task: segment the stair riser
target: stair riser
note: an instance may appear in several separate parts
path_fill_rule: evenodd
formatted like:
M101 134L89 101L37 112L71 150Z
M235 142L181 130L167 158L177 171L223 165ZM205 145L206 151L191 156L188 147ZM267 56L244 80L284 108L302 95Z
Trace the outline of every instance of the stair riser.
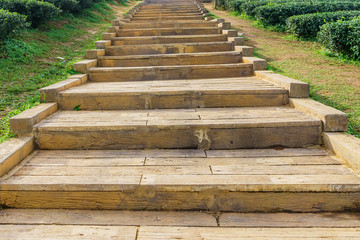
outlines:
M359 211L359 205L360 193L316 193L306 192L298 193L266 192L229 192L216 189L210 189L206 191L187 192L165 191L160 190L156 191L150 188L140 188L136 191L98 192L99 191L89 192L83 191L77 192L55 191L1 191L1 202L3 206L11 208L51 208L74 209L103 209L126 210L195 210L221 212L280 212L320 212Z
M181 11L185 12L189 11L191 12L195 11L199 11L199 8L195 6L183 6L179 7L175 6L159 7L153 6L144 6L138 11L141 12L149 12L166 11L170 12L175 11Z
M226 35L208 36L205 35L200 37L198 36L179 37L175 38L171 37L171 38L164 37L160 38L153 37L155 38L150 38L146 39L140 38L131 39L123 38L120 40L112 40L112 45L133 45L154 44L160 44L181 43L185 43L206 42L214 42L227 41L227 37Z
M135 19L137 17L154 17L171 16L202 16L202 12L201 14L198 10L197 12L189 12L191 13L185 12L156 12L148 13L140 12L136 12L134 15Z
M202 29L201 28L197 29L196 28L192 29L184 29L180 28L174 29L171 28L167 29L138 29L140 30L134 29L136 30L130 29L123 29L119 31L117 31L116 36L119 37L128 37L149 36L159 36L178 35L193 35L220 34L221 32L222 31L218 28Z
M60 108L66 110L72 110L75 106L80 105L82 110L132 110L155 109L169 109L190 108L209 107L207 108L230 107L245 107L268 106L278 106L288 104L288 98L287 94L269 94L264 93L260 95L256 95L237 93L228 94L225 90L223 94L215 93L211 94L207 92L196 92L180 93L169 95L158 93L119 94L113 95L72 94L60 94L59 101Z
M170 28L189 27L197 28L200 27L217 27L217 24L210 22L203 21L201 22L162 22L156 23L158 22L150 23L145 23L141 24L135 23L123 24L121 27L121 29L136 29L155 28Z
M157 9L156 11L152 10L145 10L147 9L142 10L142 9L135 13L148 14L161 13L159 14L166 13L170 14L173 13L200 13L200 10L195 8L191 9L185 10L181 8L182 9Z
M162 21L181 20L202 20L202 16L171 16L165 17L165 16L163 17L140 17L132 18L131 21L134 22L142 22L155 21L159 21L164 20Z
M160 80L192 79L234 77L250 76L253 75L253 69L251 64L244 64L244 65L232 67L223 67L222 70L217 67L208 68L196 67L187 67L185 66L180 68L176 67L172 68L171 67L163 68L153 68L120 69L115 71L109 70L100 71L95 69L90 71L90 81L101 82L133 81Z
M106 55L109 56L133 55L163 54L187 53L208 52L214 52L233 51L234 47L233 43L229 42L224 42L222 43L214 44L210 43L206 44L198 44L194 43L186 44L161 45L130 45L118 47L112 47L106 48Z
M101 59L98 61L100 67L127 67L150 66L158 66L189 65L214 64L238 63L242 62L242 58L240 54L236 56L232 55L224 56L187 56L167 57L165 56L161 58L149 58L149 57L129 59L119 60L113 60Z
M223 129L219 128L212 130L209 126L205 127L198 126L196 129L186 125L182 126L172 126L166 129L160 129L156 126L131 126L121 130L97 130L97 127L92 127L92 130L76 131L72 128L69 132L62 129L59 131L43 131L37 132L36 141L40 149L49 149L53 150L60 149L64 150L77 149L178 149L227 149L250 148L266 148L274 146L297 147L301 147L320 144L321 126L289 127L273 127L251 128L244 128L243 126Z

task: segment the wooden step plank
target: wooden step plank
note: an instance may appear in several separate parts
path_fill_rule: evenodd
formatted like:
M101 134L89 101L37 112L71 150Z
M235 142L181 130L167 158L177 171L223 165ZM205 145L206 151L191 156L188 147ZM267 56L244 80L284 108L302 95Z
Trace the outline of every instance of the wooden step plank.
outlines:
M187 42L183 43L151 44L136 45L112 46L106 48L106 56L131 55L159 54L191 53L198 52L212 52L233 51L234 47L233 42L225 41L221 41L219 42L203 42L195 43L191 42L187 43Z
M192 211L197 210L201 211L250 212L325 212L358 211L360 193L358 192L281 192L277 191L273 192L230 192L225 189L221 190L214 188L198 192L185 191L181 192L171 191L164 191L158 188L159 191L153 188L150 189L138 188L137 192L120 190L108 192L91 191L90 185L87 189L82 188L83 191L74 189L67 191L62 191L26 190L8 191L4 190L0 192L0 199L2 206L12 208L34 208L89 209L134 210Z
M93 191L99 192L116 191L133 191L138 189L141 178L141 174L135 175L117 175L111 176L107 175L91 176L14 176L1 182L1 191L45 191L49 192L54 191Z
M220 109L216 108L202 109L174 109L152 110L133 110L111 111L79 111L74 113L74 111L65 111L59 112L48 118L37 125L38 131L48 130L65 129L70 127L80 131L83 125L85 131L87 127L93 126L100 129L102 127L107 128L113 126L120 130L123 125L124 129L128 126L155 126L178 125L177 128L181 129L187 126L207 126L217 128L233 128L234 126L245 127L255 127L259 128L264 127L301 126L319 126L320 122L291 108L283 107L265 107L249 108L242 108Z
M202 18L202 16L163 16L159 17L153 16L155 17L135 17L131 19L131 21L136 22L140 22L144 21L146 22L153 21L170 20L201 20Z
M65 226L49 225L0 225L0 233L1 231L0 239L38 239L40 238L45 240L64 239L87 239L92 240L105 239L128 240L136 240L137 227L133 226L75 226L69 225Z
M114 166L104 166L99 167L88 167L80 166L82 167L72 166L26 166L19 170L12 176L81 176L128 176L148 174L165 175L197 174L202 175L211 174L209 166L190 166L192 167L184 166L122 166L118 167ZM346 174L346 172L340 168L336 169L333 166L332 170L333 173ZM349 171L348 174L352 174Z
M337 175L327 174L305 175L298 174L296 175L168 175L143 175L140 186L158 186L164 191L168 190L185 191L191 189L191 191L202 191L216 187L222 189L223 186L227 191L250 192L262 192L260 191L269 192L273 191L310 192L314 191L317 192L358 192L360 189L360 178L355 175Z
M137 226L141 225L162 226L201 226L216 227L217 225L215 217L208 213L196 212L182 212L138 211L133 211L89 210L75 210L41 209L4 209L0 211L0 224L17 224L52 225L52 224L61 225L85 225L108 226Z
M200 227L218 227L215 217L212 213L195 212L141 211L123 211L101 210L73 210L51 209L4 209L0 211L0 224L35 225L81 225L104 226L177 226ZM312 228L316 227L321 228L356 228L360 227L360 221L357 213L219 213L218 220L220 227L253 228Z
M125 191L149 192L152 190L156 192L205 192L210 189L237 192L274 192L278 191L285 192L311 192L358 193L360 190L360 178L355 175L351 175L333 174L332 173L311 175L307 174L285 175L207 175L204 174L200 175L148 175L144 174L142 177L133 175L129 176L123 175L73 176L14 176L1 182L2 191L75 191L82 192L93 191L110 192ZM140 188L139 184L141 178Z
M288 103L287 90L282 89L258 80L255 78L238 78L236 79L216 79L155 81L131 82L90 83L61 92L59 96L60 109L70 110L79 104L83 110L103 110L148 109L210 107L231 107L276 106L284 105Z
M206 156L204 150L186 149L151 149L147 150L89 150L85 151L69 150L64 151L64 150L59 151L55 150L51 151L47 150L46 151L38 150L36 157L47 158L77 158L84 159L99 158L103 159L114 158L138 158L153 157L166 158L170 157L185 158L205 158Z
M244 239L261 240L290 239L309 239L313 240L318 239L336 239L340 240L345 239L356 239L360 237L360 228L314 228L310 230L307 228L236 228L197 228L175 227L147 227L141 227L138 236L137 240L164 239L202 240L219 239L240 240Z
M64 166L25 166L14 174L13 176L130 176L139 174L158 175L186 175L191 174L204 175L208 175L212 173L216 175L318 175L316 174L323 175L329 174L340 175L351 175L354 173L349 169L342 167L344 166L323 165L313 166L315 165L305 166L248 166L244 165L240 166L234 165L221 166L217 165L203 166L184 166L180 165L176 166L160 166L110 166L92 167Z
M211 42L216 42L227 41L227 35L221 34L210 34L206 35L184 35L162 36L154 36L132 37L116 37L111 39L112 45L127 45L160 44L182 43Z
M189 79L219 78L252 76L254 71L252 64L242 63L235 63L231 64L219 64L197 65L188 65L166 66L122 67L107 67L89 68L89 76L91 81L99 82L134 81L166 80Z
M269 213L265 214L247 213L224 213L220 215L219 222L221 227L247 227L270 228L279 228L288 227L299 228L306 227L311 228L318 227L331 228L356 227L360 227L360 220L357 213L298 213L294 214L290 213Z
M122 24L120 25L120 29L135 29L154 28L167 28L174 27L172 28L181 27L217 27L218 24L213 22L203 21L183 21L179 20L181 21L166 21L142 23L131 22ZM167 11L170 12L171 14L171 11Z
M311 166L317 165L321 166L332 165L340 165L340 162L334 158L327 156L308 156L304 157L274 157L260 158L256 157L252 158L243 158L235 157L223 158L219 157L211 158L213 157L201 158L150 158L146 158L145 165L152 166L189 166L206 165L229 166L251 166L255 165L270 166L296 166L300 165ZM43 161L49 161L47 159Z
M170 12L172 13L166 12L159 12L153 13L155 12L150 13L140 12L141 11L134 13L133 18L150 17L160 17L158 18L165 17L169 17L178 16L185 17L189 16L192 17L196 17L203 16L203 14L198 11L199 12Z
M221 29L217 27L199 27L195 28L193 27L189 28L185 27L180 27L182 28L156 28L150 29L152 28L136 29L121 29L116 32L116 36L119 37L128 37L149 36L158 36L179 35L198 35L215 34L219 34L221 33ZM160 15L159 18L163 18ZM183 16L178 16L181 17L185 17Z
M123 56L106 56L98 57L98 67L127 67L150 66L160 66L183 65L215 64L238 63L242 62L242 57L241 52L229 51L227 52L208 52L202 53L170 54L145 55Z
M328 166L324 165L296 166L254 166L234 165L220 166L215 164L210 166L213 174L220 175L281 175L315 175L319 174L319 175L323 174L346 175L353 175L354 173L349 169L342 166L334 166L332 165Z
M269 107L263 108L204 109L199 109L195 111L191 109L115 111L79 111L75 114L71 111L60 112L45 120L36 126L37 136L37 143L40 148L47 149L130 149L157 148L166 149L173 148L228 149L257 147L262 148L279 145L290 147L318 144L320 140L321 122L311 118L295 110L284 107L273 108Z
M266 157L288 157L311 156L327 156L328 152L323 149L318 147L306 148L286 148L276 147L273 149L247 149L225 150L206 150L206 157L221 157L219 158L228 157L241 157L245 158Z

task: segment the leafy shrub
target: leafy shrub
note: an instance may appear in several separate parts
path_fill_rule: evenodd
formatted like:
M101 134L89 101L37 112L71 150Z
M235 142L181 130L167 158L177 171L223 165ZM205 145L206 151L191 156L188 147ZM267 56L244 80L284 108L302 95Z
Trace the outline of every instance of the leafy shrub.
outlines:
M217 0L216 3L217 5L215 6L222 8L220 9L231 10L239 11L240 8L241 10L241 5L249 0Z
M29 25L26 21L27 16L16 13L7 11L7 10L0 9L0 40L2 40L15 34L20 30L21 30L25 28Z
M242 4L246 2L246 0L235 0L231 1L226 1L225 8L231 10L239 11L239 8L240 10Z
M33 27L37 26L60 14L61 10L50 3L34 0L0 0L0 8L8 10L12 12L16 12L28 16L27 20L30 22Z
M246 14L250 16L254 16L255 14L254 10L258 7L263 6L268 4L270 2L267 0L261 0L257 1L250 1L243 4L242 3L241 9L238 10L241 11ZM278 2L276 1L275 1L276 3Z
M286 22L288 31L291 33L300 37L309 38L315 38L320 29L321 26L329 22L333 22L341 19L345 20L349 20L355 17L360 16L360 11L339 11L335 12L330 12L318 13L308 14L289 17Z
M360 10L360 2L346 2L340 1L338 2L317 2L313 3L303 2L297 2L282 4L273 4L259 7L255 9L257 18L266 24L273 25L285 25L287 18L296 15L300 15L309 13L324 12L329 12L342 11Z
M91 7L91 5L96 1L90 0L79 0L79 7L83 8L87 8Z
M43 1L48 2L53 4L57 7L66 12L68 12L72 13L77 11L78 9L79 1L77 0L45 0Z
M320 2L325 1L329 2L334 1L336 0L261 0L249 1L249 0L245 2L240 6L239 12L242 12L250 16L254 16L256 13L256 8L260 7L260 6L277 4L281 4L293 2Z
M360 17L352 20L346 21L341 20L336 22L326 24L320 27L320 31L318 35L319 40L325 47L334 52L342 54L356 60L360 60Z

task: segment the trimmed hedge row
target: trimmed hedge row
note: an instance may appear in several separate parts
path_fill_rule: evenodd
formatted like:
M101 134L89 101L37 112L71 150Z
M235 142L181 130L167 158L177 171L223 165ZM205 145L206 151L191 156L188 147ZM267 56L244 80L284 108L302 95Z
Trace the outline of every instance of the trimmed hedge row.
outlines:
M66 12L73 12L77 11L79 2L76 0L45 0L43 1L48 2L53 4L57 7Z
M1 9L0 10L0 40L1 40L8 36L12 36L18 32L18 31L23 29L29 26L29 23L26 22L27 16Z
M331 23L326 24L320 27L320 31L318 35L319 40L325 47L334 52L349 56L351 58L356 60L360 60L360 18L358 18L348 21L339 21Z
M4 9L9 11L18 13L27 16L27 21L30 22L33 27L37 26L60 14L61 10L50 3L34 0L0 0L0 9Z
M360 10L360 3L358 2L338 1L340 2L329 2L309 3L301 2L282 4L275 4L267 5L256 8L256 15L257 19L267 24L272 25L285 25L287 18L296 15L301 15L309 13L324 12L332 12L344 10L350 11L353 10Z
M330 12L316 13L308 14L293 16L287 19L286 24L288 32L300 37L309 38L316 38L321 26L325 24L330 22L334 22L341 19L345 20L349 20L354 18L360 16L360 11L338 11L336 12Z

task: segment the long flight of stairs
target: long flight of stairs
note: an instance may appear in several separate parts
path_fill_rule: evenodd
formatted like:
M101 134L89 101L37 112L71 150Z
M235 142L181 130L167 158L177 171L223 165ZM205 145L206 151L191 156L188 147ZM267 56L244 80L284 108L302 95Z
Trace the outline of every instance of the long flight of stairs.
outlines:
M255 74L255 64L244 60L244 52L236 48L234 39L226 33L226 24L217 20L203 21L206 11L199 2L188 0L146 0L128 13L127 18L115 21L93 52L96 60L89 60L84 70L88 74L86 83L60 91L56 96L44 95L44 100L57 102L60 110L34 126L34 131L37 149L0 180L0 203L5 209L0 212L0 239L238 239L305 239L355 239L360 236L359 219L355 214L341 212L360 210L360 176L321 146L324 122L291 106L289 90Z

